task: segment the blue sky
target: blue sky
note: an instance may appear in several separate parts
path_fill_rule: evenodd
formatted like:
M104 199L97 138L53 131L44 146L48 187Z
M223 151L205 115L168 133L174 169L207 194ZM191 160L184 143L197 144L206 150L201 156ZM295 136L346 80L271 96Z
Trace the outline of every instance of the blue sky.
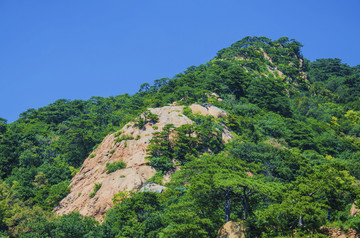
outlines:
M143 0L133 1L111 0L104 1L94 0L59 1L31 0L1 0L0 8L0 116L11 122L17 119L20 113L30 108L39 108L62 98L69 99L88 99L92 96L114 96L125 93L135 94L141 84L165 77L172 77L190 66L205 63L215 56L217 51L246 36L265 36L273 40L285 36L298 40L304 45L302 52L305 58L312 60L320 58L339 58L351 66L359 65L360 43L360 0L305 0L301 1L281 0L156 0Z

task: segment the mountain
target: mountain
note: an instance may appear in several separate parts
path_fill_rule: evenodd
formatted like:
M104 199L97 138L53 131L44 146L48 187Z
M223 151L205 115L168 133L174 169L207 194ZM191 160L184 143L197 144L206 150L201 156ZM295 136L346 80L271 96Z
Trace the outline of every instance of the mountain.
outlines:
M248 237L283 237L292 234L302 236L312 234L320 237L332 233L340 235L350 228L352 236L359 230L360 218L348 214L357 212L354 207L359 196L360 162L360 66L352 67L336 59L321 59L311 62L302 55L300 42L284 37L274 41L264 37L247 37L216 53L214 58L199 66L192 66L171 78L164 78L140 85L139 92L133 95L125 94L107 98L93 97L86 101L61 99L43 108L26 110L17 121L7 124L5 119L0 118L0 236L21 237L215 237L224 223L240 224Z

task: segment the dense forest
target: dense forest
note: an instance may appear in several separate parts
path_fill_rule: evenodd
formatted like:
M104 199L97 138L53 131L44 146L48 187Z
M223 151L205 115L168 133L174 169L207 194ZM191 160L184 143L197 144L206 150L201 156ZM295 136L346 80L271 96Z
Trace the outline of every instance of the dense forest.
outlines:
M215 237L220 227L228 220L242 222L247 228L248 237L283 237L310 234L314 237L327 237L319 231L322 226L360 230L360 216L349 216L350 207L360 196L360 65L355 68L343 63L338 59L319 59L312 62L303 57L299 41L283 37L274 41L264 37L247 37L220 51L211 61L198 66L192 66L171 78L163 78L141 85L138 93L132 95L126 94L107 98L93 97L88 100L59 100L45 107L26 110L15 122L7 124L6 119L0 118L0 237ZM174 102L186 106L194 103L215 105L228 113L227 117L217 119L193 114L185 106L184 113L194 121L194 125L174 128L169 124L162 133L155 135L149 148L149 164L158 171L151 180L161 184L162 175L174 169L174 160L182 167L173 176L164 193L139 192L114 200L115 206L108 211L102 223L74 212L67 215L57 216L50 211L69 193L70 180L80 168L83 162L106 135L119 130L150 107L161 107ZM234 134L234 140L222 145L219 135L225 125ZM171 131L177 131L177 137L170 141L166 139ZM195 132L197 137L186 137L190 132ZM222 100L209 96L217 93Z

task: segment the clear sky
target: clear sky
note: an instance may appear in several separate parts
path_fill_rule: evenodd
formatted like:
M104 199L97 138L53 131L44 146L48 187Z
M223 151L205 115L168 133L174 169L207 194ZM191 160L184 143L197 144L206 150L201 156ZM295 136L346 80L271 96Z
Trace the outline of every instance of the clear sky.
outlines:
M304 0L300 1L284 0L142 0L133 1L113 0L78 0L74 1L54 0L0 0L0 116L11 122L17 119L20 113L30 108L39 108L62 98L69 99L88 99L92 96L115 96L120 94L137 92L141 84L146 82L151 83L156 79L173 76L190 66L205 63L214 57L217 51L228 46L246 36L265 36L273 40L283 36L296 39L304 45L302 52L305 58L312 60L320 58L341 58L343 62L353 66L360 64L360 0Z

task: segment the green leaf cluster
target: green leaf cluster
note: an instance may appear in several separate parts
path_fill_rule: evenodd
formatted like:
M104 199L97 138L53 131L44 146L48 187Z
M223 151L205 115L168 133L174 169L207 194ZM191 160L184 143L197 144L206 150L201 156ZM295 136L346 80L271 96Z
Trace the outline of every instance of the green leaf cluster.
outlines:
M102 184L100 183L96 183L95 182L93 191L94 192L90 193L90 197L92 198L96 195L97 191L101 188Z
M107 173L111 173L121 169L126 168L126 163L123 161L116 161L118 162L110 163L106 163L106 169Z

